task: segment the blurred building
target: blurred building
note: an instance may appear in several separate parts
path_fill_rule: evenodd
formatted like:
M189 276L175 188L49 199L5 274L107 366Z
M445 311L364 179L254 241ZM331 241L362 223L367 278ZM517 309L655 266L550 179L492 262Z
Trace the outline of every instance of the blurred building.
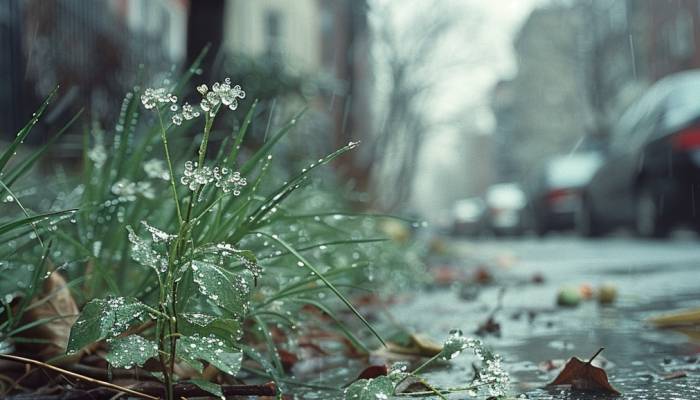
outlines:
M492 91L492 108L496 117L495 156L500 181L520 181L538 166L547 156L570 151L586 133L589 115L586 100L581 94L580 77L580 56L577 39L577 29L581 22L580 16L570 7L563 5L552 5L534 10L524 23L514 41L518 71L511 80L499 82Z
M324 151L344 145L351 140L357 140L369 132L369 113L368 98L371 86L371 78L369 62L369 36L367 22L368 5L364 0L258 0L226 0L224 13L222 50L231 56L244 55L265 63L278 65L286 74L303 77L302 94L311 105L316 127L322 134L314 139L319 151ZM361 158L346 157L342 162L350 164L344 166L345 172L358 181L369 175L364 171Z
M67 0L3 0L0 5L0 38L3 54L12 54L0 60L0 79L11 84L0 89L0 104L11 106L0 108L3 132L16 132L44 97L57 85L61 85L61 110L84 108L94 116L112 115L127 88L133 84L142 66L148 71L168 71L183 58L187 3L183 0L103 0L99 1Z

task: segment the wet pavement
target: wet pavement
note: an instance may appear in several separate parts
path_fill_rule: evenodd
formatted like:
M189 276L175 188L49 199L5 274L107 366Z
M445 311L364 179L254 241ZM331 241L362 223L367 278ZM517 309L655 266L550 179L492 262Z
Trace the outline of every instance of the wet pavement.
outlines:
M539 366L551 360L565 360L574 355L585 360L602 347L610 382L629 399L700 399L700 344L677 332L655 330L644 321L651 316L680 309L700 306L700 243L696 237L684 237L666 241L646 241L622 237L597 240L582 240L575 237L553 237L548 239L494 240L453 243L452 268L487 268L493 273L493 282L475 293L457 285L427 292L392 308L394 317L411 328L442 339L450 329L459 328L466 332L475 332L498 303L499 292L504 288L502 307L495 315L495 320L501 325L500 336L488 335L483 340L503 356L514 381L515 390L533 399L583 399L606 398L610 396L573 394L567 390L545 390L539 389L556 375L557 370L546 372ZM595 289L602 284L614 285L618 292L617 300L610 306L599 305L595 300L585 302L574 308L556 307L556 291L565 286L576 288L586 284ZM429 376L436 382L454 387L456 379L467 380L472 372L470 359L455 362L449 369L436 369ZM668 380L663 378L676 371L686 371L687 377ZM540 274L544 281L538 285L532 281Z
M604 395L573 393L565 389L545 390L540 388L556 376L557 370L545 372L541 365L554 360L565 360L572 356L587 359L602 347L605 365L611 383L622 392L625 399L700 399L700 342L694 343L685 335L671 331L653 329L645 321L651 316L670 311L700 306L700 241L692 236L678 237L668 241L647 241L624 237L616 237L597 240L584 240L574 237L561 236L538 239L460 241L451 243L452 255L450 268L465 271L468 277L477 269L486 268L493 275L492 284L479 286L478 291L456 284L428 291L391 307L394 318L410 328L440 339L444 338L451 329L458 328L467 333L474 333L492 312L503 289L502 308L493 315L500 326L500 336L488 335L482 339L503 357L514 382L514 390L533 399L601 399L612 397ZM594 290L604 283L617 288L617 299L612 305L603 306L594 300L584 302L574 309L556 306L557 291L563 287L579 288L589 284ZM467 382L472 373L471 361L456 359L448 368L436 368L426 374L432 382L449 386ZM666 379L672 372L683 371L688 375L675 379Z
M539 239L455 241L448 244L448 255L430 262L433 272L443 269L449 272L445 285L432 286L423 291L404 294L388 310L392 318L410 331L417 332L440 341L454 328L473 336L490 316L500 325L499 334L486 334L480 337L491 348L504 357L504 365L511 375L513 394L524 394L530 399L660 399L689 400L700 399L700 343L676 331L654 329L646 322L649 317L688 308L700 307L700 240L693 236L683 236L667 241L647 241L624 237L614 237L598 240L583 240L569 235ZM622 397L574 392L566 388L546 389L542 388L555 377L566 360L573 356L586 360L602 347L606 350L595 360L603 364L612 385L623 393ZM298 366L310 383L339 384L352 380L367 364L340 356L300 362ZM442 387L466 386L474 374L471 358L467 355L427 370L422 374L430 382ZM563 288L592 287L594 292L603 284L617 288L617 297L611 305L601 305L594 298L575 307L557 307L557 292ZM297 398L312 399L340 398L338 394L310 389L299 392ZM451 399L468 399L463 392L447 396ZM682 377L668 378L682 371Z

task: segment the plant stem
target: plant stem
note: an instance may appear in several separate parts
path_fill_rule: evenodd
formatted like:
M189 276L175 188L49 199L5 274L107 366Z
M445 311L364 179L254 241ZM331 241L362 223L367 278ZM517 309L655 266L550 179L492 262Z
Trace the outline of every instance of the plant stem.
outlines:
M175 200L176 209L178 217L180 224L182 224L182 214L180 208L176 185L175 182L175 178L168 146L167 137L160 110L156 107L161 130L161 136L164 148L165 155L170 177L170 181L174 202Z

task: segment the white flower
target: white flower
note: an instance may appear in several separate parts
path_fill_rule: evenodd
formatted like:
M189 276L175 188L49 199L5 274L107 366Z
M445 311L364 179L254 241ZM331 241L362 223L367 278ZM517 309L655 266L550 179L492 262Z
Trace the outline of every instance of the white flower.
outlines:
M172 94L168 92L166 88L146 88L141 97L141 101L143 105L146 109L152 109L159 104L172 103L177 103L177 97Z
M156 159L152 159L147 161L143 164L143 168L148 178L157 179L170 180L170 175L168 171L165 166L165 164L162 160Z

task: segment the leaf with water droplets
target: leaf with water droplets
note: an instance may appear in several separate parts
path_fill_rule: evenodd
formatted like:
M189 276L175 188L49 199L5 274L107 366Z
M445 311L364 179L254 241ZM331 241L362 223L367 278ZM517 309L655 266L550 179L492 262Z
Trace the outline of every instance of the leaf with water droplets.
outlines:
M378 400L389 399L392 395L394 390L394 386L391 380L388 376L381 376L373 379L361 379L356 381L345 390L344 395L344 400Z
M220 398L224 398L223 392L220 385L201 379L191 379L188 381L201 389L216 396Z
M222 339L228 344L233 345L240 339L243 333L241 326L240 321L232 319L221 318L207 314L195 313L182 313L179 326L181 333L188 335L196 333L205 334L213 333Z
M138 335L129 336L117 338L111 341L109 353L105 357L112 367L123 368L129 368L135 365L141 366L149 359L158 355L157 344Z
M131 255L134 260L140 264L147 267L153 268L157 274L163 273L167 271L168 263L166 258L153 249L150 242L144 240L136 234L130 226L127 226L129 240L131 243Z
M235 274L226 271L213 264L200 261L193 261L192 266L193 280L198 286L200 292L215 304L232 313L234 318L238 319L242 318L248 312L251 283L251 275L249 271L241 271Z
M205 361L216 367L221 371L230 375L236 375L240 369L242 360L242 352L229 346L220 338L212 334L205 336L196 333L190 336L183 336L177 343L178 349L177 354L189 364L197 369L201 369L201 365L200 360Z
M146 319L146 307L136 299L132 298L117 297L106 299L95 299L86 304L72 328L67 348L67 353L71 354L94 342L111 337L115 337L124 332L135 323Z

